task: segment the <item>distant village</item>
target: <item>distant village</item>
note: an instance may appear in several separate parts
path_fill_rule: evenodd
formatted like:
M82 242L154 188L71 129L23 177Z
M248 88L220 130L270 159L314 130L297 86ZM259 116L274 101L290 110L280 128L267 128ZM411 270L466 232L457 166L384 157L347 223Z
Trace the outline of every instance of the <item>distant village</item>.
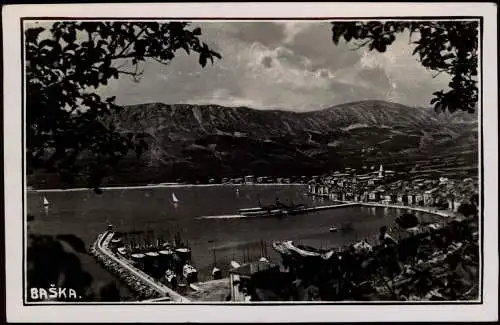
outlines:
M479 194L478 182L477 178L468 177L459 179L455 178L440 177L436 179L428 176L407 180L403 179L405 175L391 170L385 170L382 164L376 170L373 166L370 171L359 175L354 168L345 168L344 172L336 171L320 176L305 177L305 176L285 178L263 177L257 177L250 175L238 178L222 178L221 183L239 184L272 183L288 184L293 183L307 184L308 194L336 201L373 202L373 203L412 206L433 207L437 209L448 210L456 212L460 205L465 202L469 202L473 196ZM215 183L215 179L211 179L208 183Z
M478 193L478 180L469 177L459 180L442 177L438 179L422 178L416 178L412 180L404 180L396 176L395 171L385 170L381 164L379 170L359 175L349 168L343 173L337 171L332 174L314 178L308 182L308 190L310 194L326 197L336 201L350 201L373 202L384 204L396 204L400 205L434 207L441 209L447 209L456 212L461 203L468 201Z

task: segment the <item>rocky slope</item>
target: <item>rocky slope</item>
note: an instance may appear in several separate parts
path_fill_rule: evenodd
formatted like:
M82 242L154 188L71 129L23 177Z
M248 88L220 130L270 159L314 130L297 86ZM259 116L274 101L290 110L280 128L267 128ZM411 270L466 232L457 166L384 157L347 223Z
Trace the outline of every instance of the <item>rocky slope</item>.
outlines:
M245 174L268 175L310 175L349 166L360 169L381 163L403 170L418 160L434 159L444 156L448 157L450 167L469 167L477 165L477 116L465 113L439 114L428 108L417 108L381 101L364 101L344 104L321 110L304 113L274 110L259 110L242 107L224 107L216 105L194 105L182 104L170 105L155 103L127 106L120 113L113 117L119 130L147 133L149 148L139 161L132 157L123 162L121 171L107 181L114 183L147 183L171 181L181 179L189 181L206 179L212 177L235 176Z

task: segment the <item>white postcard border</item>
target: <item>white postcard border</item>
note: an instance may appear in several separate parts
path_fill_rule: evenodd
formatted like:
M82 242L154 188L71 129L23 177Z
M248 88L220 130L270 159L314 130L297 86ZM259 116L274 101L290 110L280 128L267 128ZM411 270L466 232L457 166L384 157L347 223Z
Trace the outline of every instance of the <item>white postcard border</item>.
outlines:
M222 3L148 4L25 5L7 6L3 8L4 90L4 142L6 273L7 318L9 322L152 322L297 322L342 321L347 322L370 321L488 321L498 320L498 205L497 201L498 179L498 168L497 37L496 8L493 3L285 3ZM84 304L76 306L22 306L22 238L20 230L22 226L22 149L20 145L22 132L21 109L21 42L20 17L55 17L175 17L206 18L213 17L262 18L292 17L296 18L319 17L369 17L484 16L483 61L483 118L484 150L483 156L484 170L484 291L484 303L480 305L424 305L420 304L404 305L292 305L271 306L254 304L246 306L226 304L222 305L114 305Z

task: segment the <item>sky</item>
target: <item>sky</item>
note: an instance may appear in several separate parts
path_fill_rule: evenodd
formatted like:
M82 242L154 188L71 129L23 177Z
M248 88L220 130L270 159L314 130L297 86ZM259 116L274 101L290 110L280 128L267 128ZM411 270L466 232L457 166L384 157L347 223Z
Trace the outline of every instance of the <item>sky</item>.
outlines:
M359 49L342 41L336 46L332 41L330 24L326 22L192 22L192 28L199 26L202 30L201 39L222 55L222 59L203 68L199 66L197 54L189 56L182 51L166 66L151 60L144 64L144 74L137 83L128 76L124 76L98 91L104 96L115 96L118 104L127 105L157 102L168 104L184 103L197 104L217 104L227 106L244 106L260 109L277 109L297 111L310 111L348 102L372 99L390 101L411 106L428 106L433 92L447 87L449 76L442 74L433 79L435 72L426 70L412 54L413 48L408 34L400 34L386 52L380 53L363 48Z

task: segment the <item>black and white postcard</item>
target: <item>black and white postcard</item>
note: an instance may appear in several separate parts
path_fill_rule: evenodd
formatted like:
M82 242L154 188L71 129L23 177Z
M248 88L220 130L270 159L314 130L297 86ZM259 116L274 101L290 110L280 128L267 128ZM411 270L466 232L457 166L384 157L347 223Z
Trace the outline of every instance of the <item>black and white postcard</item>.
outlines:
M498 135L496 6L485 3L287 3L11 5L3 9L6 302L7 321L43 322L110 321L158 322L239 321L247 322L386 321L492 321L498 318Z

